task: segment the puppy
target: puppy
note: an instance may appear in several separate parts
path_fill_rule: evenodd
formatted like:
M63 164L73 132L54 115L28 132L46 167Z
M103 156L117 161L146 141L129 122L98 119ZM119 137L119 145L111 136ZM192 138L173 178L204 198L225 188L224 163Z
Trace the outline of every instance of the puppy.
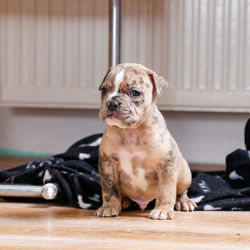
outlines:
M162 220L174 218L174 205L177 210L193 211L196 206L187 196L187 190L191 183L191 173L188 165L181 153L174 139L168 130L163 117L156 105L156 98L167 85L167 81L148 68L138 64L125 63L110 68L100 86L102 104L99 115L100 120L106 123L107 127L102 140L99 151L99 168L102 190L103 205L96 212L97 216L105 217L118 216L122 208L128 207L133 200L137 203L143 211L151 200L156 199L155 207L150 213L149 218Z

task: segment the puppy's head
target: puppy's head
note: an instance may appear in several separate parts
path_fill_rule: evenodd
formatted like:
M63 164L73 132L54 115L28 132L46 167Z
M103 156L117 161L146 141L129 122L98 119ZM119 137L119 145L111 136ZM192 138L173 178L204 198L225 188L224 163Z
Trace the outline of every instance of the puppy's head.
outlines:
M156 98L167 85L167 81L162 77L158 76L155 72L139 64L125 63L127 64L120 64L110 68L103 80L99 88L101 92L101 101L102 101L99 118L109 126L116 126L123 128L135 127L139 124L143 122L148 113L151 112L152 107L155 103Z

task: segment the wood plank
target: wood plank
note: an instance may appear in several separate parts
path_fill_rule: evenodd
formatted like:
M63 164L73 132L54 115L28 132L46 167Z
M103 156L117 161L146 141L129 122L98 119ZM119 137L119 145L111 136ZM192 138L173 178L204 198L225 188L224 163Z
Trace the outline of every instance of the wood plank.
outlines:
M0 156L0 166L4 169L6 170L12 168L23 165L23 164L27 164L28 162L42 159L42 157L20 157L12 156L14 157L8 156Z
M93 216L94 211L90 210L83 210L66 207L55 206L46 204L22 203L0 202L0 243L1 249L48 249L52 248L61 249L73 249L77 248L100 249L157 249L169 247L173 249L249 249L250 241L250 212L196 212L190 213L180 212L176 212L174 220L160 221L154 221L147 218L149 211L123 212L120 217L112 218L97 218Z

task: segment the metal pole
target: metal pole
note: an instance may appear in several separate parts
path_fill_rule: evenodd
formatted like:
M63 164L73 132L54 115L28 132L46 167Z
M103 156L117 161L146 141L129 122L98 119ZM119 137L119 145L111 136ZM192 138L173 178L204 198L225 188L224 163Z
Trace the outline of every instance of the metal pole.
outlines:
M109 0L110 17L109 36L109 66L113 66L119 64L120 62L120 31L121 11L121 0Z
M47 200L51 200L55 199L58 193L58 188L56 184L52 183L48 183L41 186L30 185L18 184L0 184L0 197L16 197L43 198Z

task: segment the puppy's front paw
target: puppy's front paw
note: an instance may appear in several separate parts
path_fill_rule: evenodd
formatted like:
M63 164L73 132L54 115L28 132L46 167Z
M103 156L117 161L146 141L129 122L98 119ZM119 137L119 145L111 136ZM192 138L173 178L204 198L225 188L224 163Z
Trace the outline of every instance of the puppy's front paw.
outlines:
M159 220L164 220L168 219L170 220L174 218L174 211L172 210L165 210L157 209L157 208L152 210L149 216L150 219Z
M103 206L98 209L97 210L95 213L96 216L101 217L114 217L118 216L120 212L120 208L119 207Z

